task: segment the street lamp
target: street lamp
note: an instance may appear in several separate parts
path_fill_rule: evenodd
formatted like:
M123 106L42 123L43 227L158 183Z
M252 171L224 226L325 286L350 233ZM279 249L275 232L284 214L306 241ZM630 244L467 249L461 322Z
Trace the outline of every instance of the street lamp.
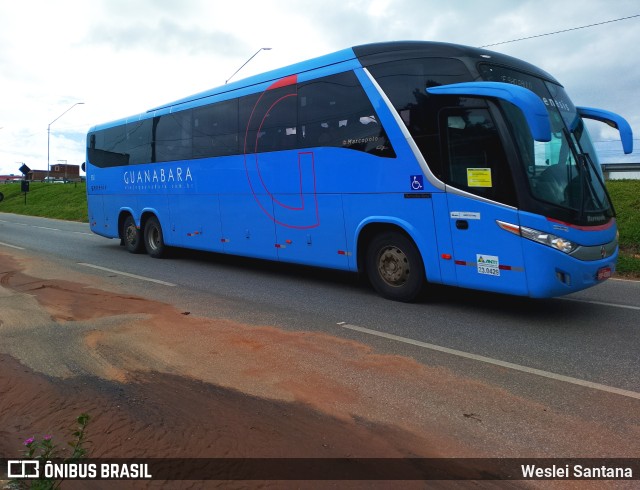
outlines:
M50 129L51 125L76 106L85 104L82 102L77 102L70 107L66 110L50 123L49 123L47 131L48 133L47 157L47 181L49 180L50 172Z
M267 51L273 49L269 47L265 47L261 48L255 53L239 68L225 81L226 85L231 78L232 78L245 66L256 56L263 50Z

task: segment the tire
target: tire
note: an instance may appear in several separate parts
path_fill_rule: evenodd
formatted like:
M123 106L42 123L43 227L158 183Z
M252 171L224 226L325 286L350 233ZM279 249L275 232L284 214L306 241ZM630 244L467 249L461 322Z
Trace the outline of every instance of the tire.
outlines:
M374 237L367 248L366 261L366 271L371 284L378 293L387 299L404 302L412 302L421 292L425 284L425 276L424 265L420 254L416 246L410 238L398 232L392 231Z
M166 248L163 237L163 234L161 226L158 220L155 216L151 216L146 222L144 226L144 243L147 253L153 258L160 258L165 254Z
M129 214L124 221L121 235L123 244L128 251L135 254L143 252L143 247L142 232L136 225L134 218Z

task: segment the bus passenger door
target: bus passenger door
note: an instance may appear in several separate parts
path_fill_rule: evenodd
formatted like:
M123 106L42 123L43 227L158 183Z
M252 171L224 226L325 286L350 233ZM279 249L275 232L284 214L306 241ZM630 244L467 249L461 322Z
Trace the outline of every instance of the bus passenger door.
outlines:
M499 133L488 107L478 107L477 102L473 108L458 107L443 110L440 115L440 123L444 177L447 187L447 200L454 261L458 286L505 293L527 295L527 288L521 238L499 228L496 221L518 224L518 214L512 176Z

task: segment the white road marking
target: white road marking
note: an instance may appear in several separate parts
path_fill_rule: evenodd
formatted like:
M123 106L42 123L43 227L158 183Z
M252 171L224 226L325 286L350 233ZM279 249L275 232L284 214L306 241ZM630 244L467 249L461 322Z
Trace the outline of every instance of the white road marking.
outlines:
M611 281L625 282L640 283L640 281L636 279L629 279L613 278L607 279Z
M640 306L625 305L596 301L589 300L585 300L574 298L559 297L555 299L577 302L586 303L597 305L613 307L627 309L636 310L640 310Z
M25 250L25 248L9 244L2 242L0 242L0 245L7 247L8 247L20 250Z
M473 360L482 362L555 380L569 383L601 391L615 394L640 400L640 393L575 378L516 364L458 350L427 343L391 334L349 324L341 321L338 325L343 328L408 344Z
M48 230L55 231L63 231L61 230L56 228L41 226L34 226L36 225L32 226L35 228Z
M174 287L177 285L175 284L147 277L120 271L115 270L92 264L86 263L77 263L80 265L91 268L124 276L155 283L167 286Z

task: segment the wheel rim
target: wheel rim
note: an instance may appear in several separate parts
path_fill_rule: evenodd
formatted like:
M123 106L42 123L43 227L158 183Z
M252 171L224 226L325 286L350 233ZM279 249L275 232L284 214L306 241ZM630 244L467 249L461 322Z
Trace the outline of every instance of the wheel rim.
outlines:
M377 266L378 272L383 281L391 286L398 287L403 285L407 282L410 271L408 258L403 251L396 247L389 247L382 249L378 257L378 262Z
M160 233L158 228L156 227L152 227L149 232L149 243L150 247L154 250L157 250L159 246L160 240Z
M136 226L133 224L131 224L125 228L125 236L127 243L134 246L136 244L138 232Z

